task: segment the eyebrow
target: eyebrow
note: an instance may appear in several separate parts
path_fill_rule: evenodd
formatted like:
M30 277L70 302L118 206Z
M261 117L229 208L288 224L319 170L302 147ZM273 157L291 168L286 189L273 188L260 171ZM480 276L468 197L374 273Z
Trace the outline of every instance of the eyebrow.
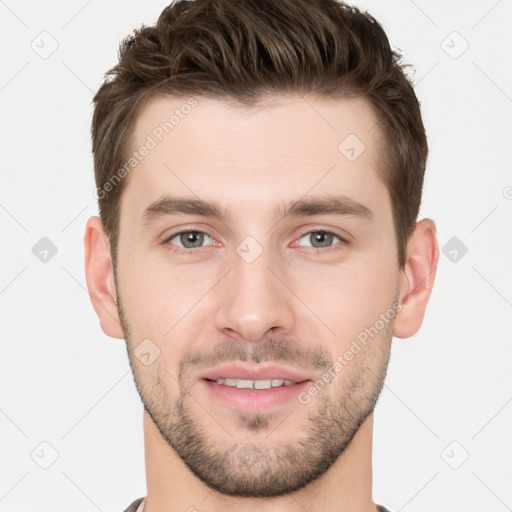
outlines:
M338 196L324 195L322 196L303 198L280 205L274 210L274 215L279 218L294 217L301 217L319 215L351 216L365 218L371 222L374 218L373 212L365 205L346 196ZM148 206L141 215L141 224L147 225L159 218L166 216L184 214L203 216L217 219L224 222L230 217L229 211L224 209L216 203L207 201L192 197L163 196Z

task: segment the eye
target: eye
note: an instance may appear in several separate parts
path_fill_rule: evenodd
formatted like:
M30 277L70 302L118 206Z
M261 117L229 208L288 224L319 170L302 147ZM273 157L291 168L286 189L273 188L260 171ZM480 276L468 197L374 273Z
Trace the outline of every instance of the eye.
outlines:
M334 239L338 239L342 244L348 244L348 241L340 236L332 232L324 230L319 230L315 231L311 231L302 235L303 236L297 240L305 239L311 242L308 246L318 249L328 249L332 247L332 243Z
M202 231L198 230L186 230L174 234L164 240L163 244L165 245L170 243L178 248L185 249L181 252L190 252L194 251L196 252L203 247L203 244L206 238L213 240L208 234Z

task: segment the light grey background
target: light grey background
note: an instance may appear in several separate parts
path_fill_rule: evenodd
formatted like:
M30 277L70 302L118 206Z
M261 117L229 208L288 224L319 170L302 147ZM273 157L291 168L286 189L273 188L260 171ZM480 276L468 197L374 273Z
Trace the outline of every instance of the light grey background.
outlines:
M85 286L83 239L86 218L97 214L90 143L91 99L102 80L103 73L115 63L119 41L142 23L154 23L167 1L24 1L0 0L0 109L1 164L0 229L3 249L0 253L0 511L120 511L146 493L142 428L142 407L131 376L123 340L113 340L102 333ZM436 220L441 254L435 286L421 331L411 339L394 339L388 378L375 414L374 467L374 499L394 512L502 512L512 509L512 352L510 331L512 314L512 179L510 150L512 137L512 0L455 1L369 0L353 4L368 10L384 25L393 46L401 49L413 75L426 126L430 149L421 216ZM34 255L43 236L51 240L58 252L43 262Z

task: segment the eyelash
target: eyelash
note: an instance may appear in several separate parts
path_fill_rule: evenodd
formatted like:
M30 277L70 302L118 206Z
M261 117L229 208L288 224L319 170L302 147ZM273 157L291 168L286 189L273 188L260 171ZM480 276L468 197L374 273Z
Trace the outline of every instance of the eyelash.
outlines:
M176 253L188 255L194 254L200 254L205 247L194 248L192 249L182 248L178 246L169 245L170 240L184 233L198 233L206 235L212 238L207 232L199 229L187 229L175 233L166 238L162 243L169 250ZM340 243L335 245L349 245L350 242L336 233L328 230L311 230L306 232L305 232L295 240L299 240L306 235L314 233L320 233L332 235L340 240ZM334 246L326 248L311 248L311 252L315 255L331 250L338 250Z

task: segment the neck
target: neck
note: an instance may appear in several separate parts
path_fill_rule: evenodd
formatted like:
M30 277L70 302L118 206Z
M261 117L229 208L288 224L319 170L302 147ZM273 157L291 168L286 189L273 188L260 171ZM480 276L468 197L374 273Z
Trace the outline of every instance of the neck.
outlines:
M227 496L209 488L191 472L162 436L148 414L144 411L144 433L147 491L146 502L144 512L170 512L177 511L204 512L302 512L306 510L313 512L376 512L377 508L372 498L372 457L373 413L365 420L345 451L322 476L305 487L293 493L275 498L252 498Z

